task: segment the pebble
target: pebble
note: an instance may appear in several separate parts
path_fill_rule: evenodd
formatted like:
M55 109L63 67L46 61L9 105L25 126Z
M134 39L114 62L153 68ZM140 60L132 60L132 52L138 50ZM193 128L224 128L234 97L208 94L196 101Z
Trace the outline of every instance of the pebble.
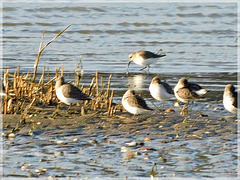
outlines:
M130 150L127 150L123 155L124 158L127 159L131 159L135 157L135 155L134 151Z
M42 169L35 169L35 172L41 174L46 172L48 170L44 168Z
M31 166L31 164L27 164L25 165L24 163L21 167L21 170L24 171L29 167Z
M151 157L147 156L143 158L146 160L149 160L150 158Z
M67 143L61 140L57 140L56 143L62 145L67 144Z
M179 107L180 106L178 102L174 102L174 107Z
M170 109L165 110L165 112L169 113L174 112L176 111L174 110L170 108Z
M127 152L128 149L125 147L121 147L120 153L121 152Z
M98 144L98 141L94 139L95 140L91 140L90 143L93 144Z
M75 138L71 141L75 142L78 141L78 138Z
M16 135L14 133L10 133L6 136L9 138L15 138Z
M147 137L143 140L146 142L152 140L148 137Z
M58 152L54 152L54 156L63 156L64 155L63 151L56 151Z
M206 108L210 108L211 106L209 103L206 107Z
M110 140L106 142L109 144L118 144L116 142L112 141L111 142Z
M140 141L131 141L133 142L125 143L128 147L130 147L140 146L144 145L144 142Z
M205 134L210 135L214 134L213 133L209 131L206 131Z

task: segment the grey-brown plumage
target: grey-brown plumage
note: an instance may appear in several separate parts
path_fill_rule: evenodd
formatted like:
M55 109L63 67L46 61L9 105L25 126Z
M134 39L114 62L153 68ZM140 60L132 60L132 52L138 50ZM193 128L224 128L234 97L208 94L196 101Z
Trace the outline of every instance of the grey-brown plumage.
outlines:
M130 52L129 59L134 59L136 56L140 56L144 59L155 58L159 58L167 55L163 54L156 54L149 51L145 51L141 50L143 51L139 51L131 53Z
M178 82L174 89L174 93L177 99L181 101L182 102L187 103L194 100L195 99L201 99L203 94L195 92L196 87L197 89L197 84L189 83L187 79L182 77ZM205 89L199 89L202 91L207 92Z
M138 107L141 108L149 110L153 110L152 109L148 107L144 99L140 96L135 94L135 91L131 90L130 90L128 94L128 102L130 106Z
M91 99L88 95L83 93L79 88L69 83L65 83L63 77L58 77L60 78L57 78L55 87L56 91L56 94L59 100L64 103L68 105L75 104L79 102L81 101L79 100L91 100Z
M122 103L125 109L129 112L136 115L137 114L142 114L147 111L152 110L152 109L148 107L144 99L140 96L136 95L134 91L132 90L127 90L122 99Z
M148 67L149 70L150 64L155 63L158 58L166 56L166 54L165 53L161 54L156 54L149 51L142 51L144 50L135 52L129 54L129 62L127 68L128 71L129 65L130 65L132 61L137 64L141 66L145 66L143 67L145 68L141 69L142 70Z

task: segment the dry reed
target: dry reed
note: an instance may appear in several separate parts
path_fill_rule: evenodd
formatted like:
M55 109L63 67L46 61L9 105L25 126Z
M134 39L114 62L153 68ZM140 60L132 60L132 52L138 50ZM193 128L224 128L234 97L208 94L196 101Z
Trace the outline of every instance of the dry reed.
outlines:
M6 69L3 76L3 85L5 89L7 96L3 97L2 100L3 114L21 114L20 123L24 123L27 116L35 107L39 107L43 108L50 105L56 105L58 100L56 98L54 82L59 73L63 76L64 74L64 67L56 68L55 76L51 78L49 74L49 70L46 74L46 67L44 66L41 74L40 74L38 82L36 82L37 76L37 68L40 56L44 49L62 34L66 29L70 27L70 25L63 30L49 42L43 47L42 46L43 41L44 33L43 33L39 49L39 52L36 59L33 73L21 74L19 65L16 72L12 74L9 73L9 69ZM87 89L83 84L80 89L85 93L92 97L92 100L84 101L76 105L81 107L81 115L85 115L88 109L95 110L98 112L104 112L110 116L114 115L117 110L122 108L121 105L113 103L114 91L115 89L111 90L111 82L112 74L109 75L108 80L106 84L103 83L104 79L103 76L100 76L97 70L95 75L92 79L90 84ZM75 72L75 76L76 80L75 83L78 87L80 82L83 75L83 69L80 58L80 61L77 65Z

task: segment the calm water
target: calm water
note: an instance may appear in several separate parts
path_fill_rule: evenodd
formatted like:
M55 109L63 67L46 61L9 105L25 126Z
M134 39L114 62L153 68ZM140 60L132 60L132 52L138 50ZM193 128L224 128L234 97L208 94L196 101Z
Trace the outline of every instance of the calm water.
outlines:
M129 86L140 92L148 100L152 99L148 92L148 86L154 76L158 75L174 87L180 77L191 75L191 82L197 82L211 91L207 97L196 105L193 109L204 109L208 104L221 109L213 113L215 117L229 115L223 108L221 103L222 93L226 84L231 83L237 86L237 3L231 3L145 3L20 3L4 2L3 7L3 68L10 68L11 73L16 70L17 65L21 65L21 72L32 72L42 35L42 31L45 30L44 44L51 40L57 33L68 25L73 24L62 36L45 49L39 63L39 73L45 65L53 74L56 68L64 64L67 80L73 80L72 72L81 58L84 70L83 82L87 85L97 69L106 78L109 73L113 73L112 86L116 91L115 96L115 101L120 101L122 95ZM142 139L149 134L155 137L150 146L155 146L161 141L172 137L162 137L161 130L157 136L158 128L154 134L146 128L141 135L126 138L123 132L116 134L107 134L108 139L117 141L117 145L112 145L104 141L104 132L99 131L92 134L81 130L66 131L60 136L54 133L42 131L32 138L21 136L17 137L13 140L4 139L4 176L28 177L27 171L22 171L20 167L22 162L31 164L31 170L40 167L48 169L46 176L52 175L61 176L75 176L80 173L79 177L145 177L149 177L151 168L154 161L137 158L126 160L122 159L121 147L127 142L137 139ZM205 137L201 140L188 140L182 139L165 144L166 149L174 152L166 155L171 161L163 165L156 160L158 171L162 171L162 177L216 177L220 176L229 177L236 176L237 162L237 151L236 122L232 121L231 126L233 134L229 134L223 137L224 133L215 134L210 137ZM128 53L140 50L148 50L156 53L159 49L163 49L167 56L159 60L156 64L151 66L149 75L139 71L140 67L132 63L129 70L131 72L129 76L125 74L128 61ZM72 143L64 147L54 143L45 144L49 137L51 141L59 138ZM102 142L102 146L98 147L87 144L92 138ZM64 155L56 158L52 153L58 150L65 151ZM229 147L225 153L217 151L223 144ZM200 173L193 172L196 168L205 169ZM82 141L71 142L74 138L86 140ZM172 102L166 102L167 107L172 106ZM150 156L157 159L158 155L154 154ZM38 161L43 158L47 161Z

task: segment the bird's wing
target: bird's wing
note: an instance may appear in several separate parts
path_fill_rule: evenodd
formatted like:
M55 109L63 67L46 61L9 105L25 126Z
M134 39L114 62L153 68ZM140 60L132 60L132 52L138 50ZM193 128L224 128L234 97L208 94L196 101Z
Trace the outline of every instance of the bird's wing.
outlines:
M64 84L62 87L62 91L64 96L68 98L70 98L70 97L75 99L82 100L89 100L91 99L88 95L83 93L80 89L75 86L74 86L71 84Z
M130 106L132 106L145 109L149 110L153 110L152 109L148 107L144 99L141 97L137 95L135 95L131 96L129 99L128 97L128 102Z
M145 58L143 59L153 58L157 58L165 56L166 55L160 54L156 54L149 51L143 51L139 54L143 57Z
M200 85L193 83L189 83L189 87L191 91L196 91L202 89L203 89Z
M163 85L166 89L169 94L174 94L174 92L172 88L168 83L162 82Z
M187 99L197 99L202 98L196 93L191 91L187 88L182 88L178 90L177 93L180 98Z

